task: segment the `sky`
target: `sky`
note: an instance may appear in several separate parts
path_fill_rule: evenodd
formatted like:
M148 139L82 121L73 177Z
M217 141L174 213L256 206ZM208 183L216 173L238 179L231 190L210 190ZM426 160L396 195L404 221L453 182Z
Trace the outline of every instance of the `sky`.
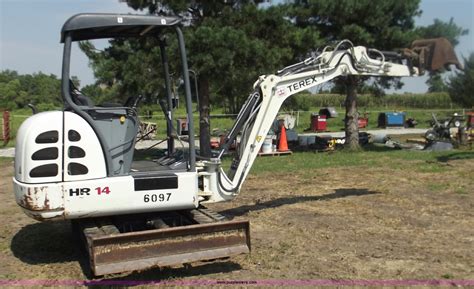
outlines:
M62 46L59 42L61 27L68 18L74 14L87 12L122 13L144 13L134 11L125 4L115 0L0 0L0 70L8 69L17 71L22 74L29 74L39 72L60 76L62 56ZM416 25L423 26L432 24L435 18L448 22L452 16L456 25L469 29L469 34L460 38L460 43L456 48L456 52L461 61L463 56L467 57L470 52L474 52L474 0L422 0L420 8L423 12L421 17L416 18ZM76 48L73 52L71 66L71 75L77 75L83 84L93 83L93 76L86 57ZM405 85L403 89L394 92L399 93L409 92L420 93L426 92L427 88L425 82L427 77L419 77L415 78L404 78ZM250 89L252 84L248 84Z

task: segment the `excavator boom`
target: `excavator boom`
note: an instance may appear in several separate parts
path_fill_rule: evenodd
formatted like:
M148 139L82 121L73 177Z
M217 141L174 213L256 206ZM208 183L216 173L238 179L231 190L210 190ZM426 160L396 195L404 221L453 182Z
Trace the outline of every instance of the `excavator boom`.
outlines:
M346 75L398 77L415 76L421 75L426 68L430 71L438 69L440 65L458 64L451 46L442 41L424 41L414 42L414 48L407 54L392 53L382 52L376 49L371 49L361 46L355 46L348 40L343 40L334 49L326 48L319 54L301 62L284 68L273 75L262 75L254 85L254 89L240 111L234 126L226 137L218 158L204 161L198 163L203 179L203 187L200 192L201 197L205 199L202 203L211 202L229 201L237 196L241 187L282 104L289 97L295 94L332 80L337 77ZM226 174L220 165L222 156L240 132L241 140L237 155L233 161L230 169ZM418 49L422 45L434 45L430 51L426 48ZM426 61L413 61L427 58L431 61L427 67ZM442 43L441 47L436 43ZM445 53L440 52L441 48Z

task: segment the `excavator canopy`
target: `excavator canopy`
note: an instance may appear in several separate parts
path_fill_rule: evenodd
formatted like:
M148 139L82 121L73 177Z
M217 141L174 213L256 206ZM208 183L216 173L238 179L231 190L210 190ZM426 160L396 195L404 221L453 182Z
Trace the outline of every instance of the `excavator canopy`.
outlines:
M180 17L168 17L145 15L119 14L89 13L81 13L73 16L66 21L61 30L61 43L64 43L66 33L70 33L72 37L71 41L79 41L83 40L107 38L124 37L134 37L143 36L146 34L155 34L163 27L175 26L182 22Z

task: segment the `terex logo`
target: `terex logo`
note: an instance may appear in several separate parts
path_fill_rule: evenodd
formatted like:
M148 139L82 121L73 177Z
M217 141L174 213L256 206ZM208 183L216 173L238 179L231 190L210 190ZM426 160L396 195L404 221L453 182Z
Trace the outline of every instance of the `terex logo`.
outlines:
M287 86L290 92L298 90L304 88L309 85L311 85L318 82L317 76L312 76L310 77L293 84Z
M69 189L69 195L72 196L76 196L89 195L90 189L88 188L79 188L75 189Z

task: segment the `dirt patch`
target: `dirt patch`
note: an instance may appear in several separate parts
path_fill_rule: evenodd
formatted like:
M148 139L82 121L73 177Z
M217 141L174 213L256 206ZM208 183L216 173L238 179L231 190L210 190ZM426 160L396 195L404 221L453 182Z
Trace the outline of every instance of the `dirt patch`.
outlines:
M469 158L436 163L442 169L422 169L418 166L385 166L318 169L310 172L250 175L239 197L233 202L214 205L210 207L232 218L248 218L251 223L252 254L227 260L196 264L186 267L156 269L107 277L122 280L172 279L177 280L204 279L248 280L263 279L437 279L443 278L474 279L474 182L472 178L473 161ZM0 279L84 279L87 266L77 241L73 239L68 222L40 223L26 217L14 202L11 183L12 164L1 163L2 176L0 183L0 210L3 224L0 228Z

